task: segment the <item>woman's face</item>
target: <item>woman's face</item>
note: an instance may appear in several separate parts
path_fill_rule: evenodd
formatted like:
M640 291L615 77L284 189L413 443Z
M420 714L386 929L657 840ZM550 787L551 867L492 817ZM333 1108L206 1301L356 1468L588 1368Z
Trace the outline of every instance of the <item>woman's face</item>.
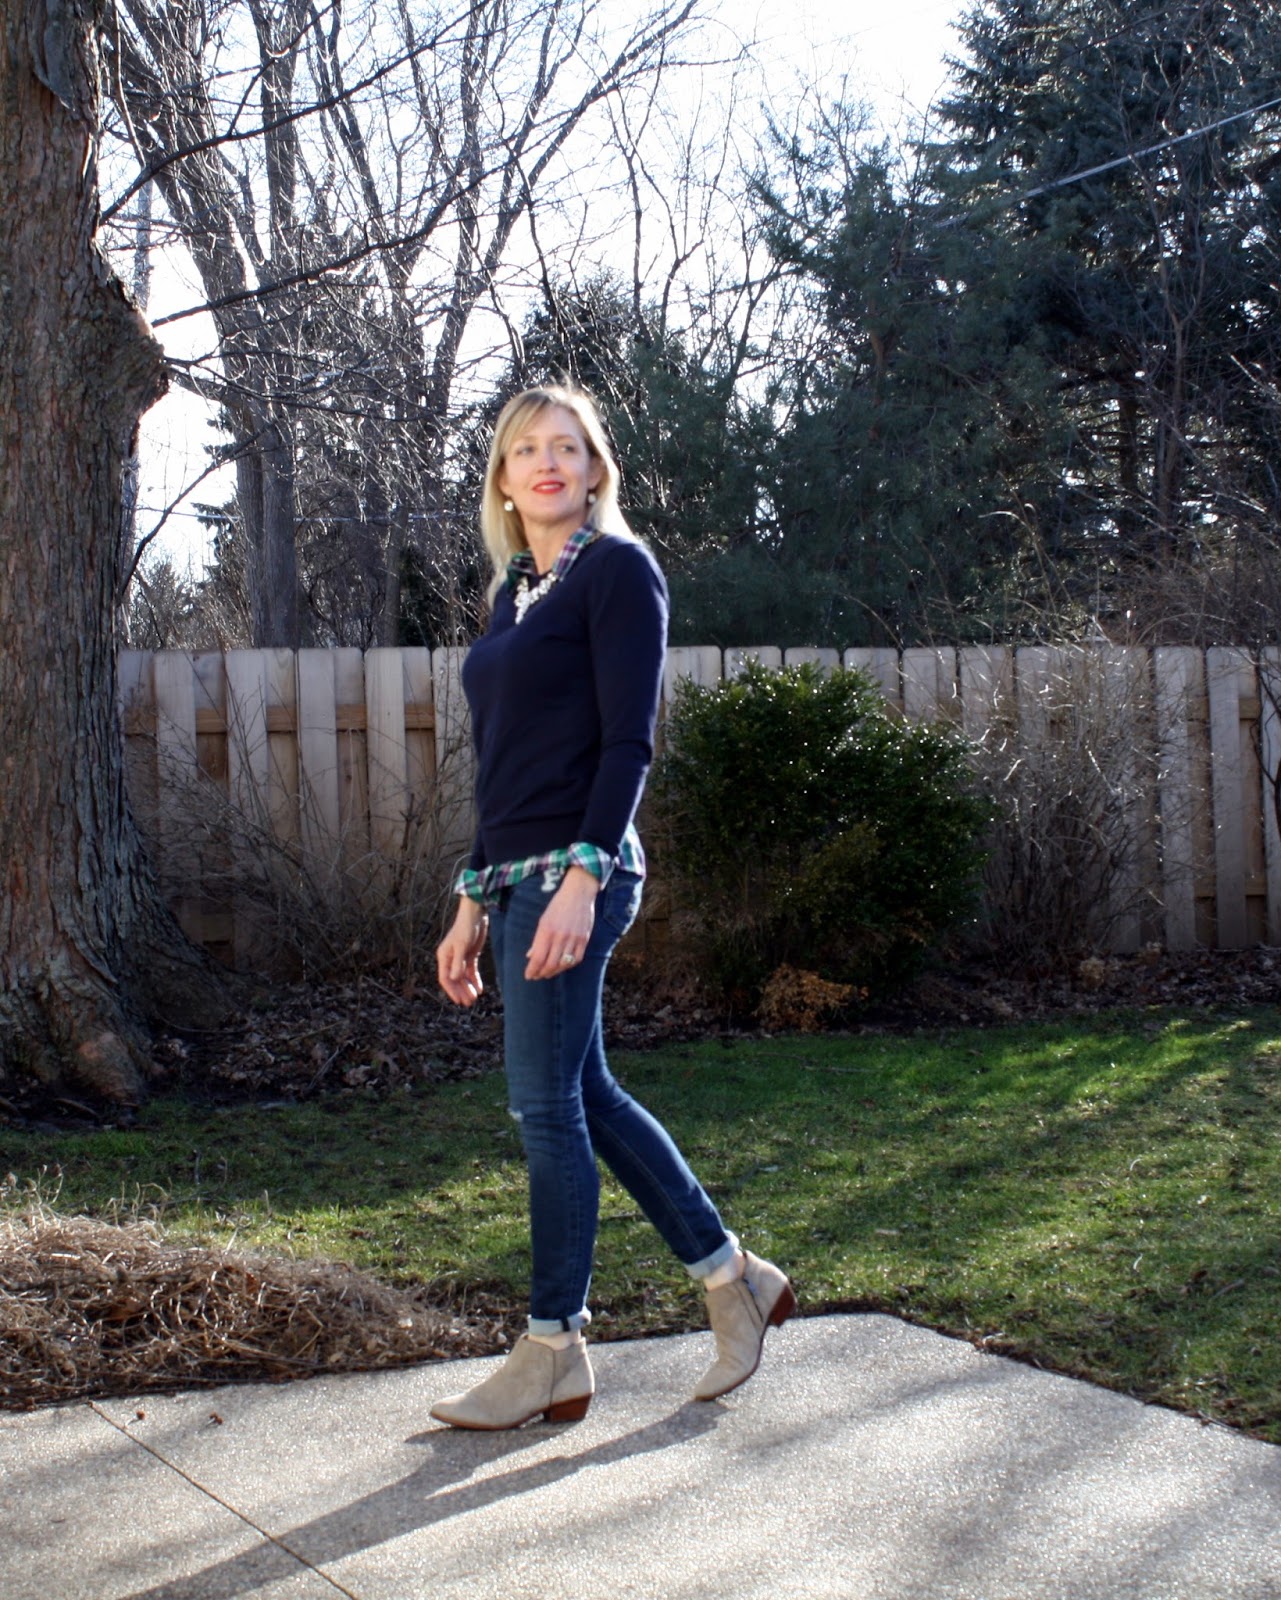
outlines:
M590 453L585 435L575 415L563 406L547 406L538 411L508 446L497 481L500 491L513 502L528 538L562 533L568 538L586 519L588 492L598 485L604 473L604 464Z

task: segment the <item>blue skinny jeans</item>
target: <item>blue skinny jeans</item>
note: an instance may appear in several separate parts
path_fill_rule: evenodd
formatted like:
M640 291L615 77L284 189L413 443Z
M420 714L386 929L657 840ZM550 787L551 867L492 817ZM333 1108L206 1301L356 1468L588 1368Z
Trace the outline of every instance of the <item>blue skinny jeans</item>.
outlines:
M532 1257L529 1331L542 1335L581 1328L591 1320L587 1305L599 1208L598 1154L693 1276L701 1279L732 1257L738 1245L663 1126L616 1083L608 1068L603 1047L601 1004L606 967L617 942L633 922L640 904L641 879L616 869L597 898L594 930L581 963L552 978L527 982L522 973L539 918L560 882L557 873L532 876L505 891L490 920L492 946L504 1008L505 1067L511 1113L519 1126L528 1164Z

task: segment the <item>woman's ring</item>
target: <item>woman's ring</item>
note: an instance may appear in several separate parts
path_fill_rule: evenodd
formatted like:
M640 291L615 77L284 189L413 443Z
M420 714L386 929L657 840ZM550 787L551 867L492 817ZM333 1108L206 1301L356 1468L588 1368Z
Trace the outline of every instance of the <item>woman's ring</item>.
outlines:
M565 951L560 958L561 965L572 965L575 959L571 951Z

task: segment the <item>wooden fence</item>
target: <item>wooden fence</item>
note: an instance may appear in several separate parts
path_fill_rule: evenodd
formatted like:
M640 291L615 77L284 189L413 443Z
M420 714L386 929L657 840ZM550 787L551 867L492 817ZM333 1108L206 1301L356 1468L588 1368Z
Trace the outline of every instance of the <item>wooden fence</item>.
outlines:
M256 965L263 955L262 902L289 878L296 903L316 915L325 899L358 895L369 902L405 890L405 873L464 851L471 831L470 768L466 711L458 677L463 651L408 649L121 653L119 679L130 797L159 863L164 885L186 935L243 969Z
M252 966L262 954L247 903L229 885L261 868L259 841L272 840L292 872L305 874L313 892L354 880L372 897L402 892L407 867L461 855L470 836L470 755L459 675L463 650L408 649L123 653L119 679L132 798L165 866L169 891L185 931L239 966ZM1240 649L1100 647L867 650L673 648L669 653L664 694L683 676L703 685L737 673L749 655L772 667L806 660L857 667L873 677L890 705L909 719L951 721L988 752L988 772L1034 760L1084 709L1108 728L1123 771L1107 778L1121 796L1128 842L1107 885L1116 913L1106 920L1108 946L1127 951L1154 942L1171 949L1281 944L1281 850L1275 794L1281 763L1281 650L1258 657ZM214 815L219 807L245 824L228 830Z

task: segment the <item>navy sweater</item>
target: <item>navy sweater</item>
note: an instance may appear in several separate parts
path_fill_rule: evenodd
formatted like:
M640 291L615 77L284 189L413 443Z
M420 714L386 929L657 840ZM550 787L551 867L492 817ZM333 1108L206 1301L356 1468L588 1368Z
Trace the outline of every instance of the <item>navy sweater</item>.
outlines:
M480 825L470 866L477 869L531 857L584 840L615 856L637 807L651 760L665 655L668 601L663 575L644 545L617 535L602 535L582 549L565 577L531 607L517 626L512 594L505 586L497 595L488 632L469 650L462 671L478 761L476 794Z

